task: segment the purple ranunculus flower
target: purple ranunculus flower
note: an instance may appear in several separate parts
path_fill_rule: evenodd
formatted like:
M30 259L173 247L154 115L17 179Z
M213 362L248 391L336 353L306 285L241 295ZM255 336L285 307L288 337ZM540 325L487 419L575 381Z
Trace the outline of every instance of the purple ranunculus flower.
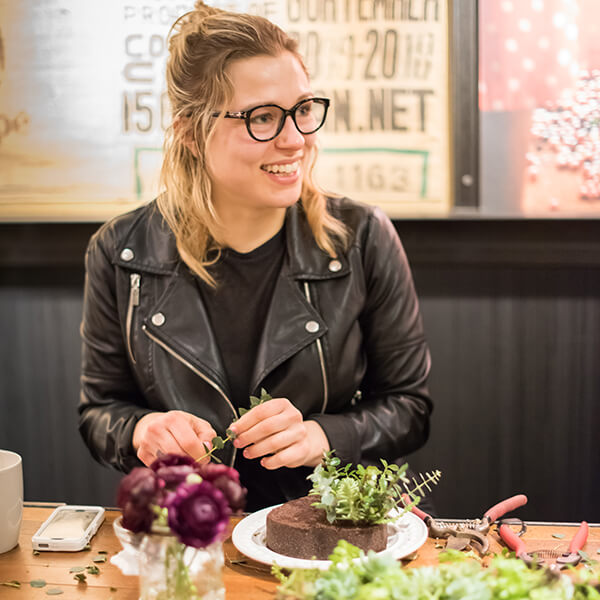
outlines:
M155 472L164 467L181 466L181 465L194 466L195 462L189 455L173 454L163 454L155 459L149 467Z
M121 480L118 490L117 503L122 512L123 518L122 522L124 527L134 532L149 532L155 516L151 505L156 503L164 484L150 468L137 467Z
M171 530L183 544L198 548L204 548L219 539L225 534L231 512L224 494L207 481L199 483L186 483L180 484L175 492L168 495L163 504L168 510L168 523Z
M242 512L245 506L247 490L240 484L239 477L239 473L234 469L222 464L217 464L212 462L200 466L198 472L203 479L210 482L223 493L232 511L237 512Z
M198 472L204 480L213 481L218 478L224 476L238 483L239 483L239 475L238 471L223 464L219 464L214 462L209 462L197 466Z
M157 476L164 481L166 489L171 490L175 489L179 484L184 482L189 475L198 473L197 469L190 465L175 465L171 466L162 466L155 471Z

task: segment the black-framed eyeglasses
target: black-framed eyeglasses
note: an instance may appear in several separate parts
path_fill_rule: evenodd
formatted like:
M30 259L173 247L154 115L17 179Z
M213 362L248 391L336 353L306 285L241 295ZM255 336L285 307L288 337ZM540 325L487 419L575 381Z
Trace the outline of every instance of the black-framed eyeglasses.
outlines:
M272 140L280 133L284 126L286 118L290 116L299 132L303 134L312 134L322 127L325 121L330 102L329 98L308 98L302 100L288 110L274 104L260 105L245 111L233 112L225 112L223 118L243 119L249 134L254 140L266 142ZM222 114L216 111L212 117L217 117Z

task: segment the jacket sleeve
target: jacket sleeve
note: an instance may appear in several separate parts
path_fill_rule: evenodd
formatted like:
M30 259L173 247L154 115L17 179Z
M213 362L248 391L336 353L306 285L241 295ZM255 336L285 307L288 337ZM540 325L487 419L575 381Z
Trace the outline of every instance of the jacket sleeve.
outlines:
M82 361L80 381L79 430L93 457L102 464L113 466L119 470L128 471L141 464L132 446L133 429L141 417L151 411L145 407L145 401L135 381L127 359L122 326L117 307L116 293L116 274L107 249L110 245L110 230L104 228L91 239L86 254L86 272L81 330L82 344Z
M321 424L332 447L343 462L361 463L378 462L381 457L393 462L421 447L427 440L429 433L429 419L432 407L427 386L427 379L430 369L430 356L424 333L418 302L409 265L400 240L391 222L381 210L377 209L371 214L368 227L360 241L366 294L365 305L359 318L367 362L367 368L356 403L346 412L339 414L311 415L313 419Z

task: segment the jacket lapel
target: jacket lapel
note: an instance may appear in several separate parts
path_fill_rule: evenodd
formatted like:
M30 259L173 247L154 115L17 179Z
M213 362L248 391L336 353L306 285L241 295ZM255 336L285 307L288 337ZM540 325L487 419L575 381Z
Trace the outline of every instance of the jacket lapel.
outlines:
M301 203L297 203L288 209L286 217L286 254L280 275L277 281L265 322L261 339L257 352L250 390L258 390L261 381L279 365L325 334L328 330L327 325L315 308L311 304L302 290L303 282L324 280L346 276L350 271L346 256L342 254L337 258L341 266L333 271L329 268L332 259L318 247L304 215ZM313 325L316 321L318 328Z
M257 390L261 381L279 365L326 333L327 327L324 321L314 308L309 304L300 289L299 283L293 279L289 271L289 265L286 260L283 265L281 274L277 280L265 322L260 342L257 350L250 390ZM314 326L307 329L307 323L318 323L318 329L314 333Z
M207 312L198 289L195 279L184 264L180 263L172 277L166 290L144 321L146 328L152 335L219 386L229 398L229 391L224 369L217 342L214 335ZM155 315L162 315L158 319Z
M146 273L165 277L164 282L153 290L160 296L147 314L142 316L143 326L147 333L167 351L210 380L212 386L216 385L224 395L230 396L221 358L205 307L200 296L194 277L179 256L173 235L156 207L154 203L147 208L149 212L148 222L140 218L133 225L117 253L116 264L129 270L140 272L142 276L142 290Z

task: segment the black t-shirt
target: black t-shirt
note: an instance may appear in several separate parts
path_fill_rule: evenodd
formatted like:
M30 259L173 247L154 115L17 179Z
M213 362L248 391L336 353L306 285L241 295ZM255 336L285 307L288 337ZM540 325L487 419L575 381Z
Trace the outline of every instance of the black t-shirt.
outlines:
M228 382L228 395L236 408L249 408L249 394L259 394L260 390L251 390L250 385L256 355L275 285L280 273L285 251L285 226L273 238L251 252L244 254L225 248L219 260L209 271L217 281L216 290L199 280L199 289L206 307L219 348ZM267 470L260 465L260 459L246 460L238 449L234 466L239 472L242 483L248 490L247 510L253 511L306 494L310 486L305 478L313 470L308 468ZM290 494L281 490L295 490Z
M248 253L239 253L230 248L224 249L218 262L208 269L217 282L216 290L201 281L199 287L219 348L229 387L229 396L234 406L248 408L252 373L256 354L275 284L280 272L284 254L285 242L284 227L275 236L259 247Z

